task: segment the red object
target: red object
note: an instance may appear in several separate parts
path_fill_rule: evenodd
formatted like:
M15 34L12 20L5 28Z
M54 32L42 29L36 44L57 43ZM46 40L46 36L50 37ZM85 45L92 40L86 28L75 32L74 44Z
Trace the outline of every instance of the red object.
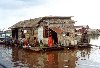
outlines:
M29 40L25 39L24 43L27 47L28 43L28 41Z
M53 43L53 40L51 35L48 39L48 46L51 47L52 47Z
M54 54L47 54L47 59L49 64L53 64L54 58Z

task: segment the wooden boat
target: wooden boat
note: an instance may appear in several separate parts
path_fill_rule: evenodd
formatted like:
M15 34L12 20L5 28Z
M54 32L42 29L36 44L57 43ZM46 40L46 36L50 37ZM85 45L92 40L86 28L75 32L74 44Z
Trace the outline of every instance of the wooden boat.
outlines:
M43 51L43 52L46 51L50 51L59 50L63 50L65 48L61 47L24 47L24 49L26 49L31 50L36 52Z
M91 44L87 43L82 43L77 46L82 48L83 47L91 47Z

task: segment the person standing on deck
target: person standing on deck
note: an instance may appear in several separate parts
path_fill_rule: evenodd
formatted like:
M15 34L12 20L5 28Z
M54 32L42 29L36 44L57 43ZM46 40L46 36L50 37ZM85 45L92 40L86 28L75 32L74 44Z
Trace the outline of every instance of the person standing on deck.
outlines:
M24 41L24 45L27 46L28 46L28 40L26 38Z
M53 41L51 33L48 39L48 46L51 47L53 46Z

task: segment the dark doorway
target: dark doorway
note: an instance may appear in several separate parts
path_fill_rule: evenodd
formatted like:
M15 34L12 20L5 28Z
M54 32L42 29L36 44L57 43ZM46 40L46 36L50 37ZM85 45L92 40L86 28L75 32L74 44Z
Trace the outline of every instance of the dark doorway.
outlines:
M50 30L52 35L53 41L54 39L54 44L57 44L58 42L58 40L57 33L51 29Z
M18 29L17 28L13 28L12 31L12 38L18 39Z

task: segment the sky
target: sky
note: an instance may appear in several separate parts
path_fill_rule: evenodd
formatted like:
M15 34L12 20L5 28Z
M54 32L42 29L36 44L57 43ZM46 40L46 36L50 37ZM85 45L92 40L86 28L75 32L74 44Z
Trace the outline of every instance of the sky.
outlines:
M51 16L75 16L72 19L78 22L75 23L75 25L89 25L90 27L91 28L96 29L100 29L100 24L99 26L100 20L100 7L99 9L100 4L100 0L0 0L0 29L3 30L3 29L5 30L16 23L20 21L31 19L38 18L36 17Z

